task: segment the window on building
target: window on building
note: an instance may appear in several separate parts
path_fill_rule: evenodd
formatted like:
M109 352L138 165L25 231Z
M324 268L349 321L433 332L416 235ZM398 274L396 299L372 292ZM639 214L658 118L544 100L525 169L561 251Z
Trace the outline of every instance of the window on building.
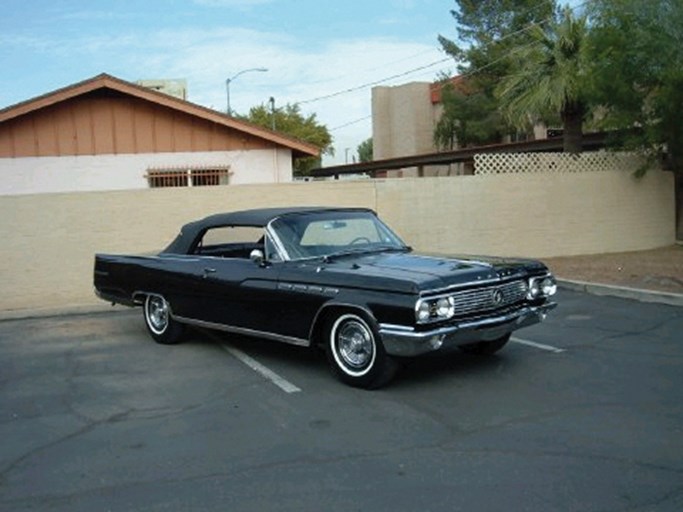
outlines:
M202 167L200 168L158 168L148 169L145 177L150 188L177 187L214 186L229 184L229 180L230 172L229 167Z

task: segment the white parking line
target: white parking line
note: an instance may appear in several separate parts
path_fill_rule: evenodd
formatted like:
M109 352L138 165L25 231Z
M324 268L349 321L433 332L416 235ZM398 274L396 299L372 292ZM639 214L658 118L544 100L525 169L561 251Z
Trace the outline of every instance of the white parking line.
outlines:
M294 393L299 392L302 390L294 385L254 359L245 353L238 349L225 344L221 344L221 347L265 378L267 379L287 393Z
M510 341L520 344L551 352L556 353L560 353L565 352L565 349L562 349L548 345L542 344L535 342L515 337L511 337Z

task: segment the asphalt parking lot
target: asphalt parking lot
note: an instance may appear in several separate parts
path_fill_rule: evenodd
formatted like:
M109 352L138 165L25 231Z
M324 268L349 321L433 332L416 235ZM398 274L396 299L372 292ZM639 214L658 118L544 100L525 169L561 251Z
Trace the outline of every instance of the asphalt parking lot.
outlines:
M545 323L522 331L501 353L484 359L457 353L409 363L388 388L371 392L349 388L334 380L321 354L264 341L196 331L183 346L155 345L147 336L139 310L115 310L111 313L0 322L0 510L83 511L263 511L397 511L683 511L683 308L561 291L557 298L560 306Z

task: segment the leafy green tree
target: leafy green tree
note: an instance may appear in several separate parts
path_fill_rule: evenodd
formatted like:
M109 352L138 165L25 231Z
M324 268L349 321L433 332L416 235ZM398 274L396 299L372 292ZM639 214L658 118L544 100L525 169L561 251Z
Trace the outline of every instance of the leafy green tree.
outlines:
M624 147L645 149L650 155L666 158L668 168L683 172L683 123L680 116L683 111L683 3L679 0L593 0L590 9L593 27L593 50L596 69L593 78L595 100L606 107L602 127L611 129L640 128L626 133L618 140Z
M551 20L556 8L555 0L455 0L456 8L450 11L456 23L457 39L453 40L439 35L439 41L444 51L458 61L458 72L467 79L467 92L455 90L444 98L444 118L434 135L439 146L447 148L456 137L460 145L499 141L503 134L515 131L499 114L499 102L494 93L497 85L503 77L509 74L513 63L510 58L519 48L528 43L527 31L532 26L546 23ZM460 132L449 132L449 128Z
M589 110L590 100L590 78L592 62L590 51L588 23L585 16L577 16L567 7L561 13L559 20L544 26L536 25L527 30L530 42L515 53L514 67L498 86L496 91L505 114L510 122L521 128L540 120L545 120L559 113L564 127L564 151L577 153L581 151L583 121Z
M443 108L443 112L435 127L434 134L434 143L440 149L450 150L455 149L457 145L464 147L472 144L480 145L499 141L503 135L501 129L502 121L494 98L480 92L470 92L465 88L448 84L443 86L441 95Z
M623 148L641 150L653 160L662 160L667 168L675 171L677 214L677 236L683 240L683 123L680 118L683 107L683 3L679 0L593 0L589 10L592 20L596 70L594 81L596 100L605 106L606 112L602 124L604 128L618 129L637 128L621 132L614 142ZM642 167L639 174L643 174L650 166Z
M369 138L359 144L357 148L358 157L360 162L368 162L373 161L373 139Z
M273 125L277 131L298 139L312 144L320 148L321 154L334 155L334 149L332 145L333 139L326 126L318 123L315 113L307 116L302 115L299 104L288 104L273 111L265 105L256 106L251 108L248 115L243 118L248 121L272 130ZM321 158L315 157L307 157L294 160L294 176L306 176L310 174L310 170L321 165Z

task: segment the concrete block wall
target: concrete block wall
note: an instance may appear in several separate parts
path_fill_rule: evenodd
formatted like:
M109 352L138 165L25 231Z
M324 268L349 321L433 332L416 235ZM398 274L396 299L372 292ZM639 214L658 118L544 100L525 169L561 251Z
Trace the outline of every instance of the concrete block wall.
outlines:
M306 205L364 206L372 208L416 250L445 253L543 257L648 249L675 243L673 175L653 170L640 181L623 172L591 172L554 175L540 174L323 182L76 193L0 196L0 313L101 304L92 291L93 258L96 252L132 254L158 251L168 244L182 224L213 213L269 206Z

